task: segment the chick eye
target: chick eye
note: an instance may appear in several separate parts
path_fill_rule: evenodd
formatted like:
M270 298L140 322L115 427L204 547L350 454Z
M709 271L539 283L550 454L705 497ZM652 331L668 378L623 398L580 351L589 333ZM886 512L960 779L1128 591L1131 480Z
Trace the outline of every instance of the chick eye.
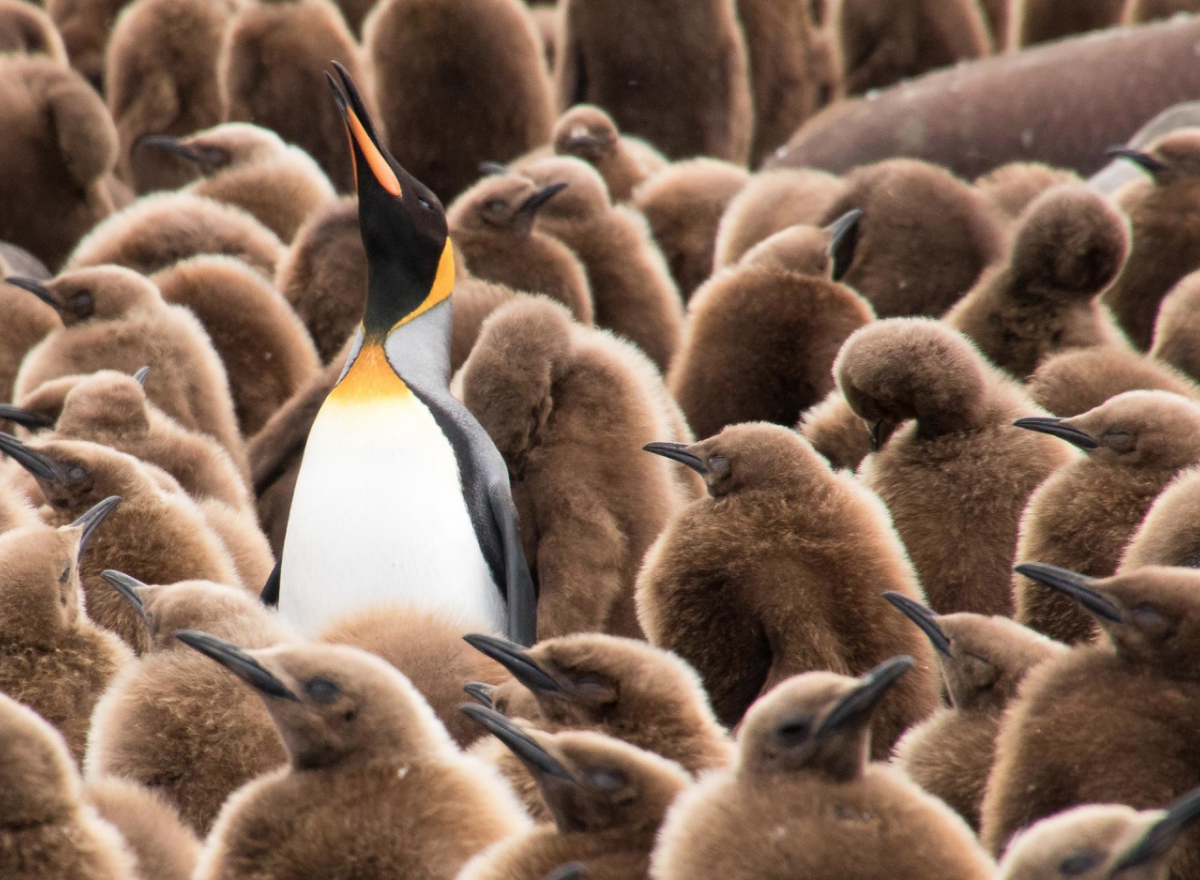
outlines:
M65 585L68 581L70 575L71 569L69 564L62 572L59 577L59 584Z
M323 677L316 677L305 684L305 693L317 704L328 704L334 702L341 693L340 687L335 682Z
M1077 876L1097 866L1102 858L1096 853L1077 853L1063 859L1059 866L1059 873L1064 876Z
M794 746L809 740L813 718L797 718L783 724L777 729L777 734L781 742L788 747Z
M486 202L484 207L487 212L493 214L500 214L507 208L507 204L505 201L497 199L493 199Z
M83 467L75 466L69 469L67 473L67 478L71 481L82 481L87 475L86 471Z
M417 196L417 200L421 207L427 210L433 211L432 204L422 196Z

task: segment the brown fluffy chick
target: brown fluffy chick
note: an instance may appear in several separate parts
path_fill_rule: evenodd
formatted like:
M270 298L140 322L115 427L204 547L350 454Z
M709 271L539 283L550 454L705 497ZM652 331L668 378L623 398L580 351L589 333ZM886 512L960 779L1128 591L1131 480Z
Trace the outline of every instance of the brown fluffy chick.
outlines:
M1015 697L1026 674L1039 664L1066 651L1066 647L1001 616L984 616L967 613L940 615L906 597L890 593L883 596L925 633L937 652L942 681L949 704L909 730L897 744L892 760L919 785L952 807L977 833L980 823L980 810L995 754L995 743L1004 710Z
M405 675L430 706L447 731L460 747L466 748L481 736L482 731L459 711L465 687L475 683L490 689L506 681L508 677L501 666L481 655L462 640L469 631L463 624L435 611L399 606L378 606L341 616L324 628L318 638L322 642L352 646L381 657Z
M32 710L0 692L0 810L0 874L8 880L142 880L135 873L135 859L116 829L101 819L85 799L79 775L62 736Z
M1081 183L1081 178L1073 170L1058 168L1039 162L1026 162L1014 161L1001 166L975 179L974 186L1010 224L1023 214L1031 203L1049 189L1062 185Z
M1137 390L1148 390L1169 392L1200 402L1200 386L1181 371L1163 361L1140 355L1126 345L1116 346L1096 346L1081 350L1067 351L1048 357L1027 381L1026 389L1032 399L1042 408L1061 417L1070 418L1091 410L1121 393Z
M163 150L196 166L203 177L186 187L188 192L241 208L249 213L286 243L291 241L311 213L335 199L334 187L316 162L300 148L286 143L274 131L244 122L229 122L183 137L164 136L144 138L140 146Z
M634 602L634 586L644 554L662 530L691 498L684 495L668 463L643 454L644 444L674 433L668 395L653 366L637 348L609 334L576 325L564 308L538 298L507 305L489 319L461 374L462 399L494 441L507 464L525 549L538 590L538 637L547 638L591 630L641 638Z
M161 136L185 136L225 121L216 65L224 33L243 0L137 0L125 6L112 31L105 58L105 96L119 136L120 147L118 171L122 179L139 193L183 187L196 177L196 167L178 157L142 146L145 138Z
M1126 149L1112 150L1112 154L1128 158L1147 172L1147 177L1128 184L1115 194L1114 201L1129 217L1132 234L1132 248L1125 268L1103 298L1135 346L1143 351L1149 347L1159 305L1167 293L1181 278L1200 267L1200 225L1189 208L1200 196L1200 129L1185 128L1170 133L1151 143L1145 151Z
M200 256L190 258L154 274L150 280L159 287L165 302L186 307L204 327L225 368L240 434L251 438L283 403L310 381L321 368L317 352L302 322L266 278L238 259L225 256Z
M913 665L912 657L894 657L857 679L821 671L792 678L753 705L738 734L738 760L729 770L711 774L677 800L663 827L649 873L652 880L748 880L765 876L868 880L913 880L930 877L982 880L992 877L993 865L963 821L942 802L924 792L892 765L867 762L872 715Z
M150 788L176 809L188 827L202 837L207 834L225 800L244 783L284 764L288 756L270 717L256 696L174 638L175 630L201 626L252 647L263 648L292 640L290 630L254 596L241 589L197 580L150 586L119 572L105 571L105 585L116 600L127 604L146 633L147 651L120 674L96 708L85 768L89 779L122 778Z
M1200 568L1200 535L1193 526L1196 516L1200 511L1200 468L1193 467L1182 471L1157 496L1123 551L1117 573L1123 573L1150 565L1195 568Z
M0 0L0 53L22 53L32 55L44 55L64 65L67 63L67 54L63 40L53 22L46 12L23 0Z
M326 78L331 60L342 64L357 83L364 84L364 99L374 108L370 77L360 49L337 7L327 0L300 0L243 4L234 15L225 32L216 66L226 122L251 122L276 132L285 142L296 145L314 159L340 193L354 190L354 171L339 110L329 96Z
M1191 570L1151 567L1099 581L1050 565L1029 563L1018 567L1021 573L1080 604L1099 624L1103 634L1093 643L1078 646L1040 665L1027 676L1019 695L1006 712L997 743L997 758L982 809L981 842L994 853L1004 852L1016 833L1038 820L1083 804L1119 803L1138 809L1154 809L1200 785L1200 759L1194 735L1198 720L1197 629L1200 618L1200 573ZM1200 863L1200 838L1194 826L1176 848L1171 861L1171 877L1194 877Z
M178 481L183 489L196 500L212 498L238 509L251 509L253 504L244 478L222 445L207 434L185 428L150 402L138 377L113 371L101 370L86 376L68 376L46 382L22 399L20 411L0 408L0 413L30 428L40 424L53 428L52 433L39 435L46 439L82 440L107 446L163 469Z
M447 221L456 252L474 277L501 284L514 290L544 295L565 305L580 323L592 324L594 311L586 271L577 256L558 239L535 227L534 222L539 211L568 186L566 182L556 182L540 187L525 177L513 174L486 176L459 196L447 211Z
M621 133L610 115L601 108L590 104L578 104L567 109L556 122L551 139L554 152L559 155L576 157L593 166L604 180L613 203L627 202L638 185L667 167L670 163L661 153L643 139Z
M115 210L107 182L117 158L117 135L102 100L78 73L47 57L15 54L0 56L0 153L4 158L4 173L0 181L0 239L26 249L48 266L58 267L81 236Z
M1097 299L1120 271L1128 251L1128 233L1125 220L1106 200L1082 183L1054 187L1041 195L1015 221L1013 241L1006 257L986 272L977 284L945 315L945 322L970 338L993 364L1024 381L1047 355L1064 350L1102 345L1121 346L1127 343L1108 310Z
M731 426L712 438L693 445L654 443L647 448L702 473L711 496L695 502L674 519L648 553L636 586L639 618L651 642L678 654L698 670L719 719L728 726L738 723L752 702L791 675L820 668L852 674L901 651L920 658L919 668L891 693L876 721L875 754L884 758L904 730L933 711L938 701L932 648L877 597L888 588L921 602L924 598L914 570L879 499L847 474L834 473L806 442L784 427L759 423Z
M1085 414L1069 419L1037 417L1019 419L1015 426L1061 438L1085 453L1056 473L1031 496L1022 520L1015 559L1048 563L1091 577L1107 577L1115 572L1125 548L1157 496L1181 470L1200 462L1200 405L1166 392L1137 391L1121 394ZM1016 620L1063 642L1074 643L1090 639L1095 631L1094 620L1068 598L1044 589L1018 573L1012 583Z
M317 210L295 235L289 248L279 261L275 277L275 287L288 302L305 325L316 347L322 363L329 364L341 352L359 324L366 304L367 264L359 228L357 198L348 196Z
M240 584L232 558L195 503L184 492L163 489L148 467L132 457L100 445L78 441L57 440L22 443L9 435L0 434L0 449L11 457L34 478L48 505L41 511L48 524L58 527L74 521L101 500L115 494L124 499L90 543L90 551L81 562L79 574L89 615L100 626L117 634L139 654L150 645L141 619L116 595L99 574L110 567L129 572L152 583L169 583L197 576L228 584Z
M835 386L832 367L842 345L852 334L875 318L870 305L853 290L835 281L834 254L842 243L853 237L855 212L827 229L799 225L774 235L745 254L736 265L718 273L698 290L689 304L684 336L668 376L668 384L698 436L709 437L731 424L756 420L794 426L801 413L820 402Z
M997 880L1057 880L1068 877L1090 880L1117 878L1124 880L1167 880L1175 844L1200 814L1200 793L1193 789L1164 809L1139 811L1124 805L1092 804L1081 806L1039 821L1017 835L998 866Z
M80 564L85 546L96 529L121 501L120 497L106 498L71 524L55 528L40 525L10 530L0 535L0 564L5 574L0 590L0 691L32 708L61 732L77 761L83 757L92 711L112 679L133 656L118 638L93 624L84 611L80 577Z
M463 880L539 880L564 862L578 862L591 880L644 880L659 828L672 802L692 783L690 777L679 766L651 752L646 752L618 740L591 732L569 732L552 735L527 730L502 715L484 707L468 705L462 711L492 733L534 775L553 820L499 842L471 861L458 876Z
M273 276L277 263L285 251L277 236L246 212L238 208L186 192L158 193L143 197L93 228L75 247L65 268L70 269L115 264L149 275L187 258L202 254L219 254L239 258L269 279Z
M184 825L177 811L163 796L151 789L117 777L99 777L86 780L85 791L87 799L102 817L118 829L135 858L137 877L158 880L189 880L201 853L201 842L193 831Z
M630 203L645 217L662 252L680 293L686 301L712 273L718 227L729 204L751 177L744 167L715 159L700 158L676 163L656 174L637 188Z
M554 157L525 164L520 171L541 187L565 181L567 187L540 210L536 223L537 228L561 240L583 263L591 290L596 325L611 330L637 344L661 370L665 371L678 345L683 323L683 305L664 259L641 215L627 206L612 206L602 179L594 169L577 158Z
M856 471L862 462L872 451L872 437L868 431L864 431L862 421L846 401L840 390L835 387L825 398L802 414L796 429L835 470Z
M940 316L974 285L983 271L1003 253L1004 231L984 197L968 184L956 178L943 168L911 159L893 159L855 169L846 176L844 191L818 222L829 223L854 208L863 211L855 254L842 280L870 301L880 318L910 315Z
M52 333L26 355L15 382L15 395L21 399L47 380L109 368L130 375L148 364L151 368L145 384L146 394L159 408L186 427L199 430L217 439L241 466L246 461L224 367L201 323L185 308L168 304L155 284L132 270L111 265L70 271L45 284L17 278L16 283L56 309L65 327Z
M127 4L129 0L44 0L43 7L60 35L65 48L65 57L99 93L104 93L104 66L106 45L114 22L121 8Z
M28 351L53 331L60 328L62 324L53 308L11 285L0 284L0 306L6 318L0 325L0 400L13 400L14 385L21 363ZM0 279L17 275L0 253Z
M1165 363L1181 371L1194 381L1200 381L1200 318L1195 317L1200 309L1200 272L1194 272L1186 276L1175 285L1163 300L1158 310L1152 342L1149 353L1151 358Z
M880 495L933 605L945 613L1011 614L1010 573L1020 520L1029 497L1047 477L1074 458L1068 447L1051 439L1014 431L1011 423L1031 411L1032 403L1019 387L991 367L968 340L939 322L923 319L895 319L872 323L849 338L833 367L843 396L863 421L877 451L864 460L857 473L865 486Z
M470 857L503 838L525 830L529 824L511 791L484 763L460 753L423 698L405 677L380 658L347 646L307 644L246 651L216 636L189 630L176 634L186 644L225 666L260 695L288 749L290 765L252 781L227 802L213 829L195 879L204 880L259 874L272 877L321 878L344 873L348 864L366 865L372 875L452 880Z
M784 168L761 171L753 175L730 203L721 219L716 236L713 271L735 264L746 251L775 233L797 224L819 225L833 204L845 191L845 183L839 178L821 170Z

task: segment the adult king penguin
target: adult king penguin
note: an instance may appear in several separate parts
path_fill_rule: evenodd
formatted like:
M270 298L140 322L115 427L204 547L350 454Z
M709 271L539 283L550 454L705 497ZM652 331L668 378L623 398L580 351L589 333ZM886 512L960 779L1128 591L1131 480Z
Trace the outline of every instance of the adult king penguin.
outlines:
M454 285L454 257L442 204L433 193L403 169L386 151L348 73L334 62L339 81L329 78L349 132L358 192L360 230L368 261L368 293L364 316L343 375L324 402L311 429L296 486L283 550L278 603L282 615L301 632L312 637L337 615L377 604L399 604L438 610L463 623L477 621L526 645L535 639L536 593L522 549L505 463L483 428L450 393L451 292Z

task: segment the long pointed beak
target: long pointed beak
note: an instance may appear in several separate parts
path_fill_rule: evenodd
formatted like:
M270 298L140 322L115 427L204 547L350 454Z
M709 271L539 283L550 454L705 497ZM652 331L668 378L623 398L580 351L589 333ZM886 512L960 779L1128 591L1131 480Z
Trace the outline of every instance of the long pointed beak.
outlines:
M201 164L204 158L198 151L180 142L178 138L165 135L146 135L137 140L138 147L148 147L170 153L194 164Z
M1200 816L1200 787L1179 798L1167 808L1164 815L1152 825L1138 841L1117 860L1109 874L1114 874L1143 865L1166 855L1187 827Z
M1019 428L1058 437L1083 450L1091 450L1096 448L1100 445L1096 440L1086 433L1065 423L1063 419L1051 417L1028 417L1016 420L1013 425Z
M885 661L862 677L862 684L844 696L825 718L816 734L818 739L825 738L842 730L863 723L871 714L882 698L901 676L915 665L915 660L909 655L901 655Z
M381 141L352 78L342 65L335 61L331 62L339 79L326 75L334 93L334 98L346 124L354 156L357 181L361 163L365 163L378 185L395 197L402 197L402 187L396 174L384 153Z
M848 270L853 259L857 243L859 222L864 214L860 209L851 209L825 228L830 236L828 249L832 262L832 280L839 281Z
M1024 576L1041 585L1068 595L1096 617L1115 623L1123 623L1124 619L1120 611L1114 603L1092 586L1092 579L1078 573L1052 565L1034 562L1018 564L1014 569L1016 573Z
M54 426L55 422L37 413L8 404L0 404L0 420L7 420L31 430L39 430Z
M558 182L544 187L531 195L519 206L516 213L527 214L534 214L551 199L568 187L568 182Z
M1122 146L1110 147L1105 152L1105 156L1111 159L1124 158L1134 163L1153 176L1166 170L1167 166L1162 162L1146 152Z
M9 434L0 432L0 451L8 455L35 478L49 482L56 482L59 478L58 469L53 461L27 447L17 438Z
M463 691L485 708L494 709L494 695L495 687L486 683L476 682L470 682L463 686Z
M503 666L523 685L533 692L564 693L564 688L532 659L524 648L503 638L484 634L469 634L464 636L464 640L474 648Z
M150 367L148 365L140 368L133 374L133 378L144 388L146 384L146 381L150 371Z
M690 451L689 444L663 441L654 441L643 446L643 450L672 460L680 463L703 475L708 475L708 469L704 462L701 458Z
M101 577L121 595L134 609L142 619L146 622L146 613L143 599L139 591L145 584L130 576L121 572L113 570L105 570L101 572Z
M460 705L460 711L494 735L535 775L552 777L574 783L574 779L565 767L525 731L509 719L494 710L471 704Z
M106 498L95 505L79 517L71 526L82 528L82 533L79 540L78 557L82 558L87 545L96 530L105 520L122 502L122 497L114 495Z
M232 643L203 632L191 630L180 630L175 632L176 638L195 650L222 665L258 691L262 695L299 702L299 698L286 687L283 682L254 658Z
M936 650L947 658L952 657L950 646L950 640L937 622L937 616L932 610L918 602L900 593L893 591L889 591L882 594L884 598L901 612L923 632Z
M44 285L35 279L16 276L5 277L6 283L24 290L33 294L56 311L61 312L61 305Z

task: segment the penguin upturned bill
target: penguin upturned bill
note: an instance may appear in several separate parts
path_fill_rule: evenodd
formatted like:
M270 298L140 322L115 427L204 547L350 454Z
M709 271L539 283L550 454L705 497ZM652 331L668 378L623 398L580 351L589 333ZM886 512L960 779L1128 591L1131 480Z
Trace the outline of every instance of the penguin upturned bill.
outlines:
M436 196L408 173L386 152L348 74L338 65L340 83L331 80L350 135L358 184L360 227L368 261L368 293L365 311L344 375L323 404L310 433L296 487L282 557L280 611L285 618L303 632L313 633L337 614L386 602L442 609L528 644L535 638L536 592L522 549L505 463L483 428L450 393L451 292L454 285L454 258L443 209Z

